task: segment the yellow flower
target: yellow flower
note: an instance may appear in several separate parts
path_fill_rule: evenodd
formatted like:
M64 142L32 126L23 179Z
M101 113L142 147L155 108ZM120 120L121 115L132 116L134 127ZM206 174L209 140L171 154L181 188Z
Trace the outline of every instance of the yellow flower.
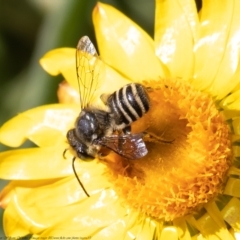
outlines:
M69 147L66 140L66 132L72 127L80 111L79 105L76 101L78 87L75 66L75 49L67 48L52 50L39 61L44 69L53 75L62 74L69 84L61 84L58 94L61 103L39 107L20 114L3 125L0 134L0 141L8 146L19 147L27 138L38 146L34 148L13 150L0 153L0 178L13 180L0 192L1 205L4 209L4 229L7 236L16 237L32 234L32 238L55 237L77 237L81 239L183 239L240 239L240 206L239 133L240 87L239 80L240 16L238 12L240 1L225 0L220 3L213 1L204 1L200 14L197 13L194 1L173 0L164 1L156 0L155 31L154 41L141 28L117 10L106 4L98 3L93 12L93 18L100 55L106 69L101 74L102 84L96 92L94 104L102 104L99 97L103 93L111 93L131 81L140 82L148 88L151 102L151 110L132 126L135 132L148 131L146 142L149 154L142 159L131 161L125 160L112 152L103 160L96 159L90 162L76 161L76 168L79 176L91 197L86 197L76 180L71 167L74 150L67 151L64 159L63 151ZM173 141L171 143L159 143L156 138Z

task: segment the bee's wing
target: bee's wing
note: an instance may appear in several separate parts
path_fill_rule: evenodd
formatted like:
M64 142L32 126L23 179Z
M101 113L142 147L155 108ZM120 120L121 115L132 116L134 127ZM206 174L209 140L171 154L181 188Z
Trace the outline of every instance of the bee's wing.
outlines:
M124 135L116 135L106 136L100 139L98 143L101 145L106 147L112 150L118 154L128 159L137 159L145 156L148 152L148 151L144 142L142 138L142 134L128 134Z
M76 51L76 69L79 87L81 107L81 109L89 105L94 95L94 93L99 86L99 76L102 70L103 65L99 58L96 50L93 44L90 39L86 36L84 36L79 40Z

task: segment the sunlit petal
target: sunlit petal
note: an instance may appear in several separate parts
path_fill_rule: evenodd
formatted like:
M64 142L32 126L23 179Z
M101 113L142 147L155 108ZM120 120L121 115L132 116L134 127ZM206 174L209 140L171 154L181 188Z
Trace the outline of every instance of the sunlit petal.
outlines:
M129 80L118 73L113 69L110 67L106 65L104 71L102 75L101 83L98 89L97 88L94 94L93 104L97 106L101 106L103 103L101 100L100 96L104 93L105 94L111 94L115 91L119 89L130 82Z
M179 238L183 240L190 240L191 238L190 232L189 232L186 221L184 220L186 219L180 219L182 218L178 219L177 219L173 221L174 225L177 229Z
M223 86L219 90L218 94L214 94L216 95L216 99L219 100L224 99L225 96L226 100L229 96L231 97L231 94L236 92L239 91L240 87L239 81L240 77L240 65L239 63L238 67L231 77L230 75L229 77L225 82L222 78L222 81L219 81L219 83L215 81L214 85L212 89L213 92L215 88L216 90L218 85L218 84ZM223 67L222 67L223 69L225 68ZM225 84L223 85L221 84ZM230 95L229 94L230 92Z
M232 19L234 6L233 0L223 0L220 5L217 0L213 0L211 1L203 1L203 4L200 17L200 25L199 39L194 46L195 56L194 82L195 86L199 88L204 90L212 85L219 69L224 55Z
M226 109L234 110L238 110L239 112L240 108L240 90L238 90L236 91L225 98L221 101L220 106Z
M73 87L79 92L79 85L76 72L76 49L72 48L60 48L51 51L47 53L40 59L40 63L44 70L53 75L62 74L65 80ZM99 88L94 92L94 98L95 104L103 104L99 100L100 96L103 92L106 93L111 93L125 85L130 82L128 80L111 68L105 64L103 64L100 59L98 62L98 67L101 71L98 79L99 83L98 84Z
M13 201L9 203L4 213L3 218L3 225L4 231L6 236L16 237L16 238L20 236L24 236L28 235L30 231L29 227L26 227L26 223L22 221L22 220L19 216L19 210L14 203L14 201ZM36 229L32 226L35 226L30 221L32 231L33 231ZM17 195L14 195L14 199L16 196Z
M198 25L198 19L195 2L191 0L172 0L168 1L156 0L155 27L155 35L154 35L156 47L156 54L168 67L172 77L179 77L185 79L190 79L193 73L194 61L194 55L192 49L197 37Z
M73 125L74 120L75 120L79 113L80 109L79 105L69 104L55 104L51 105L47 105L35 108L24 112L18 115L7 122L1 127L0 132L0 142L6 145L13 147L17 147L24 143L27 138L39 146L51 146L59 141L63 141L65 139L66 133Z
M166 76L166 71L164 65L155 57L154 43L152 39L137 25L119 11L109 5L98 3L93 12L93 21L94 23L96 36L102 59L108 64L133 81L139 81L147 79L155 79Z
M230 27L227 38L227 43L225 47L225 51L219 67L219 69L215 78L213 84L211 88L211 93L219 99L221 99L225 96L230 93L239 82L240 77L239 64L240 42L240 16L239 12L240 6L240 1L226 1L226 4L232 5L233 10L227 10L229 15ZM237 77L235 72L238 71Z
M19 218L27 229L31 221L32 230L38 234L44 230L46 230L45 234L48 236L55 235L55 236L64 232L67 237L71 232L74 236L84 237L93 236L101 229L112 224L127 213L127 209L123 207L117 199L115 193L110 189L108 189L93 195L89 198L85 197L82 201L75 204L67 205L59 207L58 203L55 207L53 200L50 206L44 204L46 199L50 204L50 201L45 198L42 203L39 198L38 201L33 201L34 197L30 202L26 201L27 195L23 194L22 195L18 194L11 207L17 209L16 214L16 218ZM57 213L61 213L61 218Z
M158 228L156 223L149 217L145 217L145 218L140 215L136 215L136 213L132 212L131 215L132 215L130 220L128 216L128 218L125 224L132 227L128 230L127 236L129 237L129 240L132 239L152 239Z
M66 144L62 144L56 145L55 144L51 147L39 148L20 149L13 151L7 151L0 153L0 178L5 179L27 180L56 178L67 176L72 174L72 170L71 163L70 159L67 160L63 158L63 152L66 148Z
M44 70L50 74L55 76L61 74L63 75L64 79L65 79L74 87L78 90L78 85L76 71L76 59L75 57L76 53L76 49L74 48L57 48L59 49L55 49L48 52L40 59L40 63Z
M208 213L205 214L197 220L197 223L200 229L201 229L201 233L205 236L212 236L214 240L215 238L216 240L216 236L220 239L225 239L234 240L233 236L231 235L226 227L220 227Z
M221 216L221 213L216 204L214 201L212 201L208 202L205 206L205 210L206 209L208 213L211 217L216 223L219 227L226 230L227 227L224 221Z
M176 227L170 226L168 227L164 227L162 230L160 240L164 240L169 239L174 240L178 240L178 235Z
M140 237L138 238L143 240L141 232L144 228L149 228L150 227L147 221L139 219L139 215L134 213L128 209L120 207L119 201L114 202L105 206L109 208L107 211L107 214L98 219L97 220L96 214L92 215L87 214L84 218L80 215L73 223L73 219L69 219L71 225L68 227L63 227L63 225L58 225L53 228L55 229L50 229L42 234L45 236L60 234L66 236L70 234L66 231L70 231L75 236L83 237L87 237L87 234L90 234L91 238L95 240L108 239L110 240L119 238L119 236L125 236L125 240L131 240L135 236ZM137 235L132 234L131 230L128 230L128 227L130 227L133 226L138 230ZM151 236L150 240L154 234L153 232L147 232L148 236ZM95 227L98 230L90 233L90 229ZM78 220L81 220L81 224L79 229L78 223L79 225ZM116 212L119 216L117 218ZM91 222L95 220L95 223ZM112 212L110 216L110 211Z
M108 226L110 223L115 221L120 217L124 216L127 212L127 208L123 207L118 199L115 193L112 189L108 189L108 190L101 191L101 192L87 199L86 204L82 203L79 207L81 211L80 211L78 215L75 214L75 215L71 217L71 222L75 222L72 227L76 229L76 231L79 227L79 223L81 223L82 227L81 231L85 231L87 230L94 231L92 227L101 225L104 226ZM88 219L87 218L92 222L90 223L84 221ZM93 218L100 219L97 221ZM89 210L88 206L92 206ZM84 229L85 227L90 228L88 229ZM103 215L103 211L104 209L104 213Z
M235 198L232 198L226 205L222 211L221 212L222 215L224 219L234 230L239 231L240 231L240 225L239 221L240 217L240 210L239 212L240 207L240 203L239 199Z
M19 187L29 189L38 187L42 186L47 185L50 183L52 183L57 180L55 179L43 179L45 180L41 180L33 181L35 180L25 181L18 180L14 181L14 180L7 184L3 189L0 194L0 204L2 208L6 208L6 207L13 198L13 195L14 197L16 187Z
M240 195L240 189L239 187L240 183L240 179L233 178L229 178L226 186L224 192L224 194L234 196L234 197L238 197L239 199Z

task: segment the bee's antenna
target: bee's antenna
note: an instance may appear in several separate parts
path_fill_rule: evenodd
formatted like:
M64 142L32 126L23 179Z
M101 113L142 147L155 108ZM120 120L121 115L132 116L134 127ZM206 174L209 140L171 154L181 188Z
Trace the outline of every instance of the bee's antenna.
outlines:
M76 158L75 156L72 160L72 166L74 174L77 179L77 180L85 193L87 196L87 197L91 197L90 196L83 185L78 176L76 172L74 164Z
M66 148L63 153L63 158L66 159L66 156L65 155L68 149Z

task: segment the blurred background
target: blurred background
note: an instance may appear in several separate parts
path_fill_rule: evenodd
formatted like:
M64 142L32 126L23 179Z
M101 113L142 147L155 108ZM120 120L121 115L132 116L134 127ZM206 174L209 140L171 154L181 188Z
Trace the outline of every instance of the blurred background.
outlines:
M63 47L75 47L80 37L87 34L95 43L94 31L92 21L92 11L97 1L95 0L0 0L0 126L6 121L17 114L28 109L41 105L55 102L57 101L56 94L58 83L62 80L61 76L57 77L52 77L42 70L38 62L41 57L48 51L54 48ZM154 10L155 0L103 0L102 2L110 4L124 13L137 23L152 36L154 31ZM4 236L1 226L2 217L0 214L0 237ZM0 144L0 152L9 149ZM196 2L198 9L202 8L200 0ZM3 180L0 185L1 190L6 182Z

